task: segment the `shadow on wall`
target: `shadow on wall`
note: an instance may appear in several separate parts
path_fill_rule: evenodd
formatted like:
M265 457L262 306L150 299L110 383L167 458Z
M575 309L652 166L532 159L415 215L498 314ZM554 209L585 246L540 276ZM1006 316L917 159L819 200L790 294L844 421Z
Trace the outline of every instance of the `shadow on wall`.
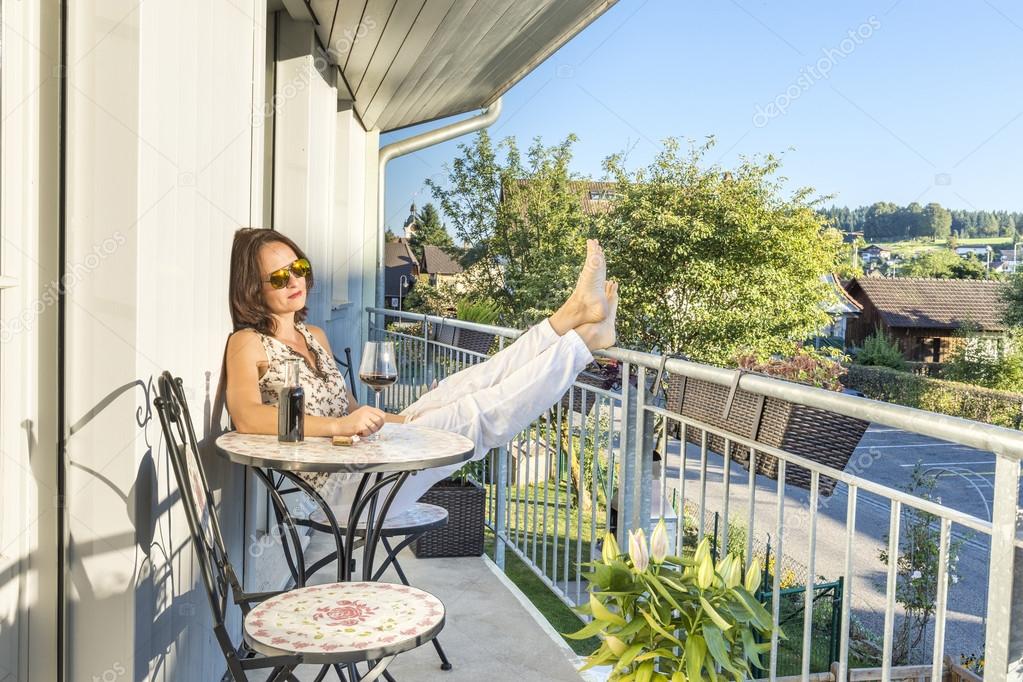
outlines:
M134 681L166 676L202 677L224 665L213 638L212 623L200 574L195 567L187 522L178 504L180 498L157 420L153 420L153 376L123 385L111 391L69 429L69 436L79 432L120 397L137 389L141 393L134 417L147 448L139 459L132 485L126 492L98 468L76 461L69 464L105 487L111 500L120 500L131 531L78 544L70 537L67 555L73 557L69 572L76 608L93 610L97 617L85 619L90 626L102 627L103 614L110 614L85 565L90 556L120 552L131 566L130 588L134 593L134 661L111 660L109 669L91 672L96 679L121 678L132 665ZM220 413L211 396L211 372L206 370L203 403L200 447L211 488L232 503L219 514L230 553L241 552L244 538L244 475L214 451L214 441L222 432ZM241 628L238 614L228 622L232 629ZM186 396L197 398L197 391L186 386ZM108 599L123 600L123 591ZM16 576L4 574L1 579L5 582ZM134 451L130 448L125 452L134 460ZM108 508L111 513L118 513L116 506Z

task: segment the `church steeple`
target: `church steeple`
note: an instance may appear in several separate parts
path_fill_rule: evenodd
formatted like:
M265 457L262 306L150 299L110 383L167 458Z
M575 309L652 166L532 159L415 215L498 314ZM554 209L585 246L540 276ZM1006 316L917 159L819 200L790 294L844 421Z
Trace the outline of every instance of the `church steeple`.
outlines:
M416 206L414 202L410 205L410 213L404 224L404 230L406 239L412 239L417 224L416 211Z

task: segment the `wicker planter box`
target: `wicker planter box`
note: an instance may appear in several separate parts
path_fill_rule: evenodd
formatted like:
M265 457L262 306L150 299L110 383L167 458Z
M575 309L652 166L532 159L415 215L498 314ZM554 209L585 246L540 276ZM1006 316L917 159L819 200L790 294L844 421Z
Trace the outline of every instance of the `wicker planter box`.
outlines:
M434 325L434 338L439 343L460 348L487 356L496 336L490 333L460 328L445 324L446 325Z
M738 390L729 404L730 387L672 375L668 385L668 409L720 430L778 448L839 470L843 471L870 423L861 420ZM786 469L786 483L810 490L811 471L790 464ZM777 480L778 461L775 457L758 452L756 458L756 472ZM732 457L748 469L750 453L748 446L732 445ZM708 448L719 453L724 453L724 437L708 433ZM826 496L833 492L836 480L821 475L819 492ZM699 444L702 436L701 430L688 426L686 436L688 442ZM670 425L674 436L679 437L678 422Z
M574 386L561 398L562 413L567 415L570 407L575 411L587 416L592 410L598 396L594 391L585 390L578 386ZM603 389L610 389L617 379L617 375L612 375L603 366L593 362L579 374L576 382Z
M448 525L427 532L412 545L414 553L420 558L441 557L477 557L483 555L486 500L486 491L476 483L446 479L436 484L420 498L421 502L437 505L447 510L449 514Z

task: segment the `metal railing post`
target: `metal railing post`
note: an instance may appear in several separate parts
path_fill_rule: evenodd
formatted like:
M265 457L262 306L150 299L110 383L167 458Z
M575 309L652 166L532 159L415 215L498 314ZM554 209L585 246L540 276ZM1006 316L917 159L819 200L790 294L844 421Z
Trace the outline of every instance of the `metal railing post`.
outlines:
M507 511L506 507L507 495L508 465L508 451L507 446L501 446L497 452L497 459L496 504L494 529L495 537L495 564L503 570L505 565L506 542L508 527Z
M996 678L1018 682L1023 679L1023 665L1020 660L1023 655L1023 604L1010 597L1023 591L1023 552L1015 547L1018 510L1018 495L1020 480L1020 461L996 454L993 500L992 529L989 570L987 616L985 643L985 670Z
M634 468L634 457L630 456L633 437L631 426L635 417L633 394L630 379L631 364L625 361L622 365L622 402L620 414L621 422L619 433L619 462L620 470L617 497L617 540L620 547L628 548L628 532L632 517L633 498L630 493L635 475Z

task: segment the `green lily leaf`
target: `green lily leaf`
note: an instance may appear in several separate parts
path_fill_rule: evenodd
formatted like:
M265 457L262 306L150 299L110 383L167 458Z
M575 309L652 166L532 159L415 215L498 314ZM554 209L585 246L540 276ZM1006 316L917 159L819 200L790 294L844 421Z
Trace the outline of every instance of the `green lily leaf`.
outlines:
M726 621L721 616L707 600L701 595L699 599L702 607L717 627L724 631L732 628L731 624Z
M726 647L724 639L722 635L722 631L711 625L704 625L702 632L707 645L708 649L716 663L733 673L739 674L741 671L733 665Z
M622 626L626 624L626 620L619 615L610 611L597 597L592 591L589 600L589 606L594 617L600 620L609 622L616 625Z
M645 611L640 611L650 626L652 628L659 634L675 644L679 646L683 646L683 643L667 631L658 623L655 618Z
M608 623L595 619L576 632L569 634L563 634L563 636L570 639L583 640L594 636L602 632L608 625Z
M684 649L686 660L686 673L691 680L702 680L702 671L706 649L705 641L699 635L691 634L686 640Z

